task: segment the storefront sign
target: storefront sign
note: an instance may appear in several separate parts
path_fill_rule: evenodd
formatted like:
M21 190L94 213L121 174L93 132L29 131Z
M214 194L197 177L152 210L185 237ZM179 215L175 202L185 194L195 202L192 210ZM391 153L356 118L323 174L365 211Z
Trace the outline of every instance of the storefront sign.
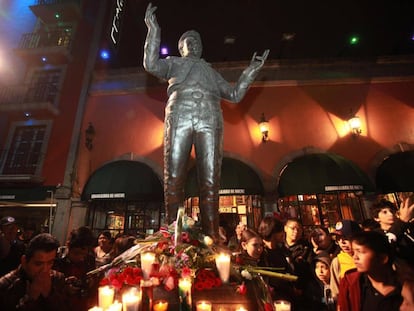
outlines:
M220 189L219 192L220 195L241 195L245 194L245 189Z
M359 191L363 190L363 186L361 185L341 185L339 186L325 186L325 191L355 191L355 190Z
M219 212L222 213L234 213L237 212L233 210L236 210L232 208L234 207L219 207Z
M98 194L91 194L91 199L111 199L115 198L116 199L121 198L125 198L125 193L100 193Z
M0 200L14 200L16 196L14 195L0 195Z

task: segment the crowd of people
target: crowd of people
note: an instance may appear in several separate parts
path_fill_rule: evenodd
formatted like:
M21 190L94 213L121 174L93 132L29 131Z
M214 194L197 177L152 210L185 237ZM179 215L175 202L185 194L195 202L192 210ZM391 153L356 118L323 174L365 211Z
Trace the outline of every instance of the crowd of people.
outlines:
M280 271L298 276L297 281L293 282L280 278L266 277L273 299L282 299L290 301L294 311L311 310L339 310L343 311L366 310L414 310L414 206L414 193L404 196L400 208L383 199L372 206L372 221L366 220L361 224L349 219L344 219L336 224L334 230L321 226L312 228L311 232L304 235L302 224L298 219L289 219L284 222L273 216L264 216L258 228L248 228L243 222L236 225L233 236L226 243L229 250L237 254L236 261L247 265L276 268ZM0 305L2 310L87 310L96 303L99 278L87 278L87 272L108 263L135 244L135 237L126 235L113 237L109 231L102 231L96 238L88 227L82 227L72 230L65 245L60 247L58 240L48 233L39 233L26 242L18 239L16 220L12 217L5 217L0 220L1 229L0 248Z
M134 245L136 238L128 235L120 235L113 237L109 231L102 231L96 239L89 227L80 227L71 231L65 245L61 246L55 237L48 233L38 233L26 242L19 238L17 222L13 217L7 216L0 220L1 229L0 246L0 310L44 310L63 310L71 310L86 311L97 303L97 289L99 285L100 277L91 278L87 277L87 273L96 268L109 263L117 256Z
M359 223L349 219L344 219L336 224L334 230L320 226L314 228L305 237L300 220L290 219L284 222L273 216L263 218L257 230L246 228L241 232L238 224L235 230L241 252L238 260L246 264L282 268L284 272L298 276L297 281L291 282L276 278L266 278L274 299L283 299L291 302L295 311L308 310L313 311L336 310L347 311L382 310L386 311L397 310L405 311L414 309L414 217L414 193L407 193L402 199L401 207L397 208L392 202L383 199L372 206L372 219ZM229 246L236 250L234 241Z

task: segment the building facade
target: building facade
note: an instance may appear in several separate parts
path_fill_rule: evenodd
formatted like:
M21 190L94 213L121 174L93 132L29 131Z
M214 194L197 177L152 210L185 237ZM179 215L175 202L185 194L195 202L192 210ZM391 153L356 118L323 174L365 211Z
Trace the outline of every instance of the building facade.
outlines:
M28 4L31 16L25 24L32 28L19 35L18 45L11 48L24 66L20 80L1 84L0 99L0 131L2 155L0 163L0 214L15 216L23 226L34 221L39 229L46 227L63 242L71 229L83 225L89 225L96 231L111 229L114 235L121 232L145 235L157 230L164 221L163 192L163 131L166 84L148 75L141 66L110 70L97 59L99 50L104 44L121 58L127 53L118 44L123 41L122 32L129 24L121 19L127 3L123 1L38 0ZM359 220L370 217L369 207L380 194L397 201L393 193L414 190L413 180L408 174L414 167L414 94L414 55L371 59L295 60L269 60L242 102L236 105L222 101L224 121L224 150L219 207L223 226L230 230L240 220L255 228L264 214L276 213L282 218L299 217L307 228L322 224L334 225L339 219L348 218ZM189 161L185 206L189 215L198 218L197 181L194 154ZM212 64L228 81L235 82L248 61ZM262 134L259 125L262 115L268 126L267 138ZM145 30L134 38L142 47ZM357 116L360 124L350 128L350 121Z

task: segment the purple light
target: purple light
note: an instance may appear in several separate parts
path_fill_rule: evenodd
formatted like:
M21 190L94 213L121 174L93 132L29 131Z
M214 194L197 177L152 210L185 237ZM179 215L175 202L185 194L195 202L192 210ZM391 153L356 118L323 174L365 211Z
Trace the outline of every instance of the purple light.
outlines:
M411 37L411 40L414 41L414 32Z
M162 47L161 50L161 55L168 55L169 53L168 52L168 48L166 47Z
M43 57L41 58L42 62L46 62L47 60L47 58L45 57Z

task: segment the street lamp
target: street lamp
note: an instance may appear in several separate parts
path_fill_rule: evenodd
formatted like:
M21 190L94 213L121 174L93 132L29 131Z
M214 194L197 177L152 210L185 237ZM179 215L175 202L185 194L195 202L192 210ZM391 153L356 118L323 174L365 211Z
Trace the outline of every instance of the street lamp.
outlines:
M354 116L348 120L348 122L352 135L357 136L358 136L362 133L361 126L361 121L359 117L358 116Z
M90 121L89 124L86 130L85 131L85 145L86 147L90 152L93 148L93 140L95 136L95 132L96 133L93 125Z
M264 142L268 141L269 137L268 139L269 127L269 123L266 119L264 114L263 112L259 121L259 125L260 131L262 134L262 142Z

